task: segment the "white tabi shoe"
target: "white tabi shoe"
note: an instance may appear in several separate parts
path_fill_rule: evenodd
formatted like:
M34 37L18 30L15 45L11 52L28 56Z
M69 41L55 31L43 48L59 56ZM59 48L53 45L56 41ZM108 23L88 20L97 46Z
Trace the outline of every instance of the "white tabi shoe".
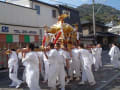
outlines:
M23 82L22 82L16 86L17 89L20 88L20 87Z
M86 83L82 81L82 82L77 83L80 85L84 85Z
M17 85L16 87L17 89L20 88L20 85Z
M68 78L65 83L67 85L70 81Z
M92 82L91 81L90 86L92 86L96 85L96 82Z

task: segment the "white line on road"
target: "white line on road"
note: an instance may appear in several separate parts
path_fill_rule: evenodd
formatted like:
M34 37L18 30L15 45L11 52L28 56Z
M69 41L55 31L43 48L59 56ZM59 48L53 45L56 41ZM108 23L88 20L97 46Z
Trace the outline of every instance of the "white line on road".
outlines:
M101 86L95 89L97 90L101 90L106 86L109 84L119 76L120 76L120 72L115 75L109 80L104 84Z

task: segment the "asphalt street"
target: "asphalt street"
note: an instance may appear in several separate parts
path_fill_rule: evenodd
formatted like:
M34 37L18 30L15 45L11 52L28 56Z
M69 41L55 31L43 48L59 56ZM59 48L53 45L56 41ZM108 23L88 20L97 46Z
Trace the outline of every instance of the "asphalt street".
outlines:
M103 69L102 67L99 71L95 72L94 71L95 79L97 83L96 85L92 87L88 84L82 86L78 85L78 82L80 81L73 81L67 85L66 86L66 90L120 90L120 78L119 76L115 77L114 76L118 74L119 72L120 74L120 70L114 69L112 65L110 63L110 59L108 55L108 53L109 52L105 51L102 53ZM8 70L1 70L0 73L0 90L30 90L24 85L23 84L22 88L18 89L13 88L9 88L8 85L9 85L11 81L9 79L8 74ZM44 84L40 83L40 85L42 89L43 90L48 90L48 88L46 84ZM21 69L18 74L20 79L21 79L22 73L22 69ZM113 76L113 81L112 79Z

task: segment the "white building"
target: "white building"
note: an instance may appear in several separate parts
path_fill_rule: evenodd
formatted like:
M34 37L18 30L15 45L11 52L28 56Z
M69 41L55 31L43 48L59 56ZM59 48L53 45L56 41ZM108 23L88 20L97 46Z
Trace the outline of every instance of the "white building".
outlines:
M120 35L120 25L116 26L115 26L109 29L108 31L115 34Z
M0 50L1 48L0 52L2 49L13 48L18 48L23 47L28 43L32 42L39 46L40 43L40 39L41 41L44 33L44 28L43 30L44 25L50 26L57 22L58 12L58 10L56 6L54 6L44 3L38 1L20 0L7 0L7 2L0 1ZM6 67L7 65L7 63L6 56L2 55L0 55L0 58L3 58L1 59L0 60L0 69L2 65L3 66Z
M25 43L34 42L39 43L40 29L40 27L38 23L38 15L36 14L36 10L34 9L23 7L16 5L12 5L14 4L7 3L0 1L0 45L3 45L1 46L0 47L1 48L7 48L11 46L13 48L12 46L14 46L11 44L16 43ZM28 39L26 38L25 37L28 37L29 40L28 41L26 40L25 42L25 40L21 40L21 37L23 37L25 38L23 39ZM16 46L19 44L16 45L14 44L15 47L19 47L20 46ZM13 35L17 35L16 37ZM8 38L12 37L11 38L11 39Z
M6 0L6 1L14 4L19 5L26 7L32 8L37 10L37 12L36 12L38 16L38 23L40 27L43 27L45 25L50 26L57 22L57 18L59 14L58 9L58 7L57 6L48 4L37 0Z
M0 33L2 34L23 35L27 35L32 37L34 35L38 35L40 40L42 40L42 39L44 32L43 28L46 24L49 27L55 23L57 22L58 12L58 8L55 6L45 3L35 0L5 0L8 2L4 2L0 1L0 26L1 30ZM30 39L29 41L31 42L36 41ZM17 41L20 42L20 40ZM40 35L41 34L43 35Z

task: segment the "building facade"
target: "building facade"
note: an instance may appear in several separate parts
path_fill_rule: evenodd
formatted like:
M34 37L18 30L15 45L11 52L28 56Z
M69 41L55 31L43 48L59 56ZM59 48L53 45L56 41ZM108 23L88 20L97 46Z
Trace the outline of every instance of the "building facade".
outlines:
M95 36L93 30L93 26L92 22L90 22L86 21L88 22L84 22L80 25L82 25L82 30L83 36L80 37L80 41L85 44L89 45L98 43L103 44L101 45L105 48L110 48L107 46L110 46L108 45L114 41L117 41L118 37L118 35L110 33L111 32L108 32L109 27L108 27L103 24L96 22L96 30L95 28L96 32L96 34Z
M58 19L57 18L59 14L58 9L58 7L57 6L48 4L37 0L13 0L15 1L11 0L5 0L10 3L11 3L25 7L31 8L36 10L37 18L37 20L36 21L39 27L42 27L40 30L42 30L42 35L44 35L44 28L43 27L46 26L50 27L52 25L57 22ZM41 37L40 40L41 41L42 41Z
M22 0L21 1L22 4L26 4L22 6L16 3L16 5L13 0L10 0L6 2L0 1L0 12L1 10L0 19L0 48L2 54L0 56L0 68L4 68L7 67L7 56L2 53L2 51L3 51L9 48L13 48L16 49L21 48L26 46L26 44L31 43L35 43L36 46L39 46L44 34L44 27L45 25L50 26L57 22L57 7L42 3L38 2L36 2L28 1L30 2L29 5L31 6L27 7L25 6L29 4L27 4L22 2ZM23 0L23 1L27 2L24 0ZM52 14L54 13L55 15Z
M114 33L115 34L120 35L120 25L116 26L114 26L108 29L108 32Z
M108 32L118 35L119 35L118 39L115 41L119 41L117 42L120 43L120 25L116 26L114 26L108 29Z
M0 14L1 12L0 17L0 54L1 52L0 57L0 68L4 68L7 67L7 57L4 53L5 50L10 48L10 49L12 48L17 49L23 47L27 46L25 45L27 44L31 42L31 43L35 43L35 45L39 45L39 41L41 34L40 36L40 32L43 32L39 29L41 29L41 26L40 28L37 20L39 19L37 19L38 15L36 14L36 10L31 8L28 8L16 5L13 4L0 1Z
M31 8L36 10L37 18L38 23L37 23L40 27L44 27L42 26L47 25L49 27L55 23L57 22L57 18L59 14L58 11L58 7L57 6L48 4L37 0L13 0L15 1L11 0L7 0L7 2L13 3L17 5L22 5L20 6Z

